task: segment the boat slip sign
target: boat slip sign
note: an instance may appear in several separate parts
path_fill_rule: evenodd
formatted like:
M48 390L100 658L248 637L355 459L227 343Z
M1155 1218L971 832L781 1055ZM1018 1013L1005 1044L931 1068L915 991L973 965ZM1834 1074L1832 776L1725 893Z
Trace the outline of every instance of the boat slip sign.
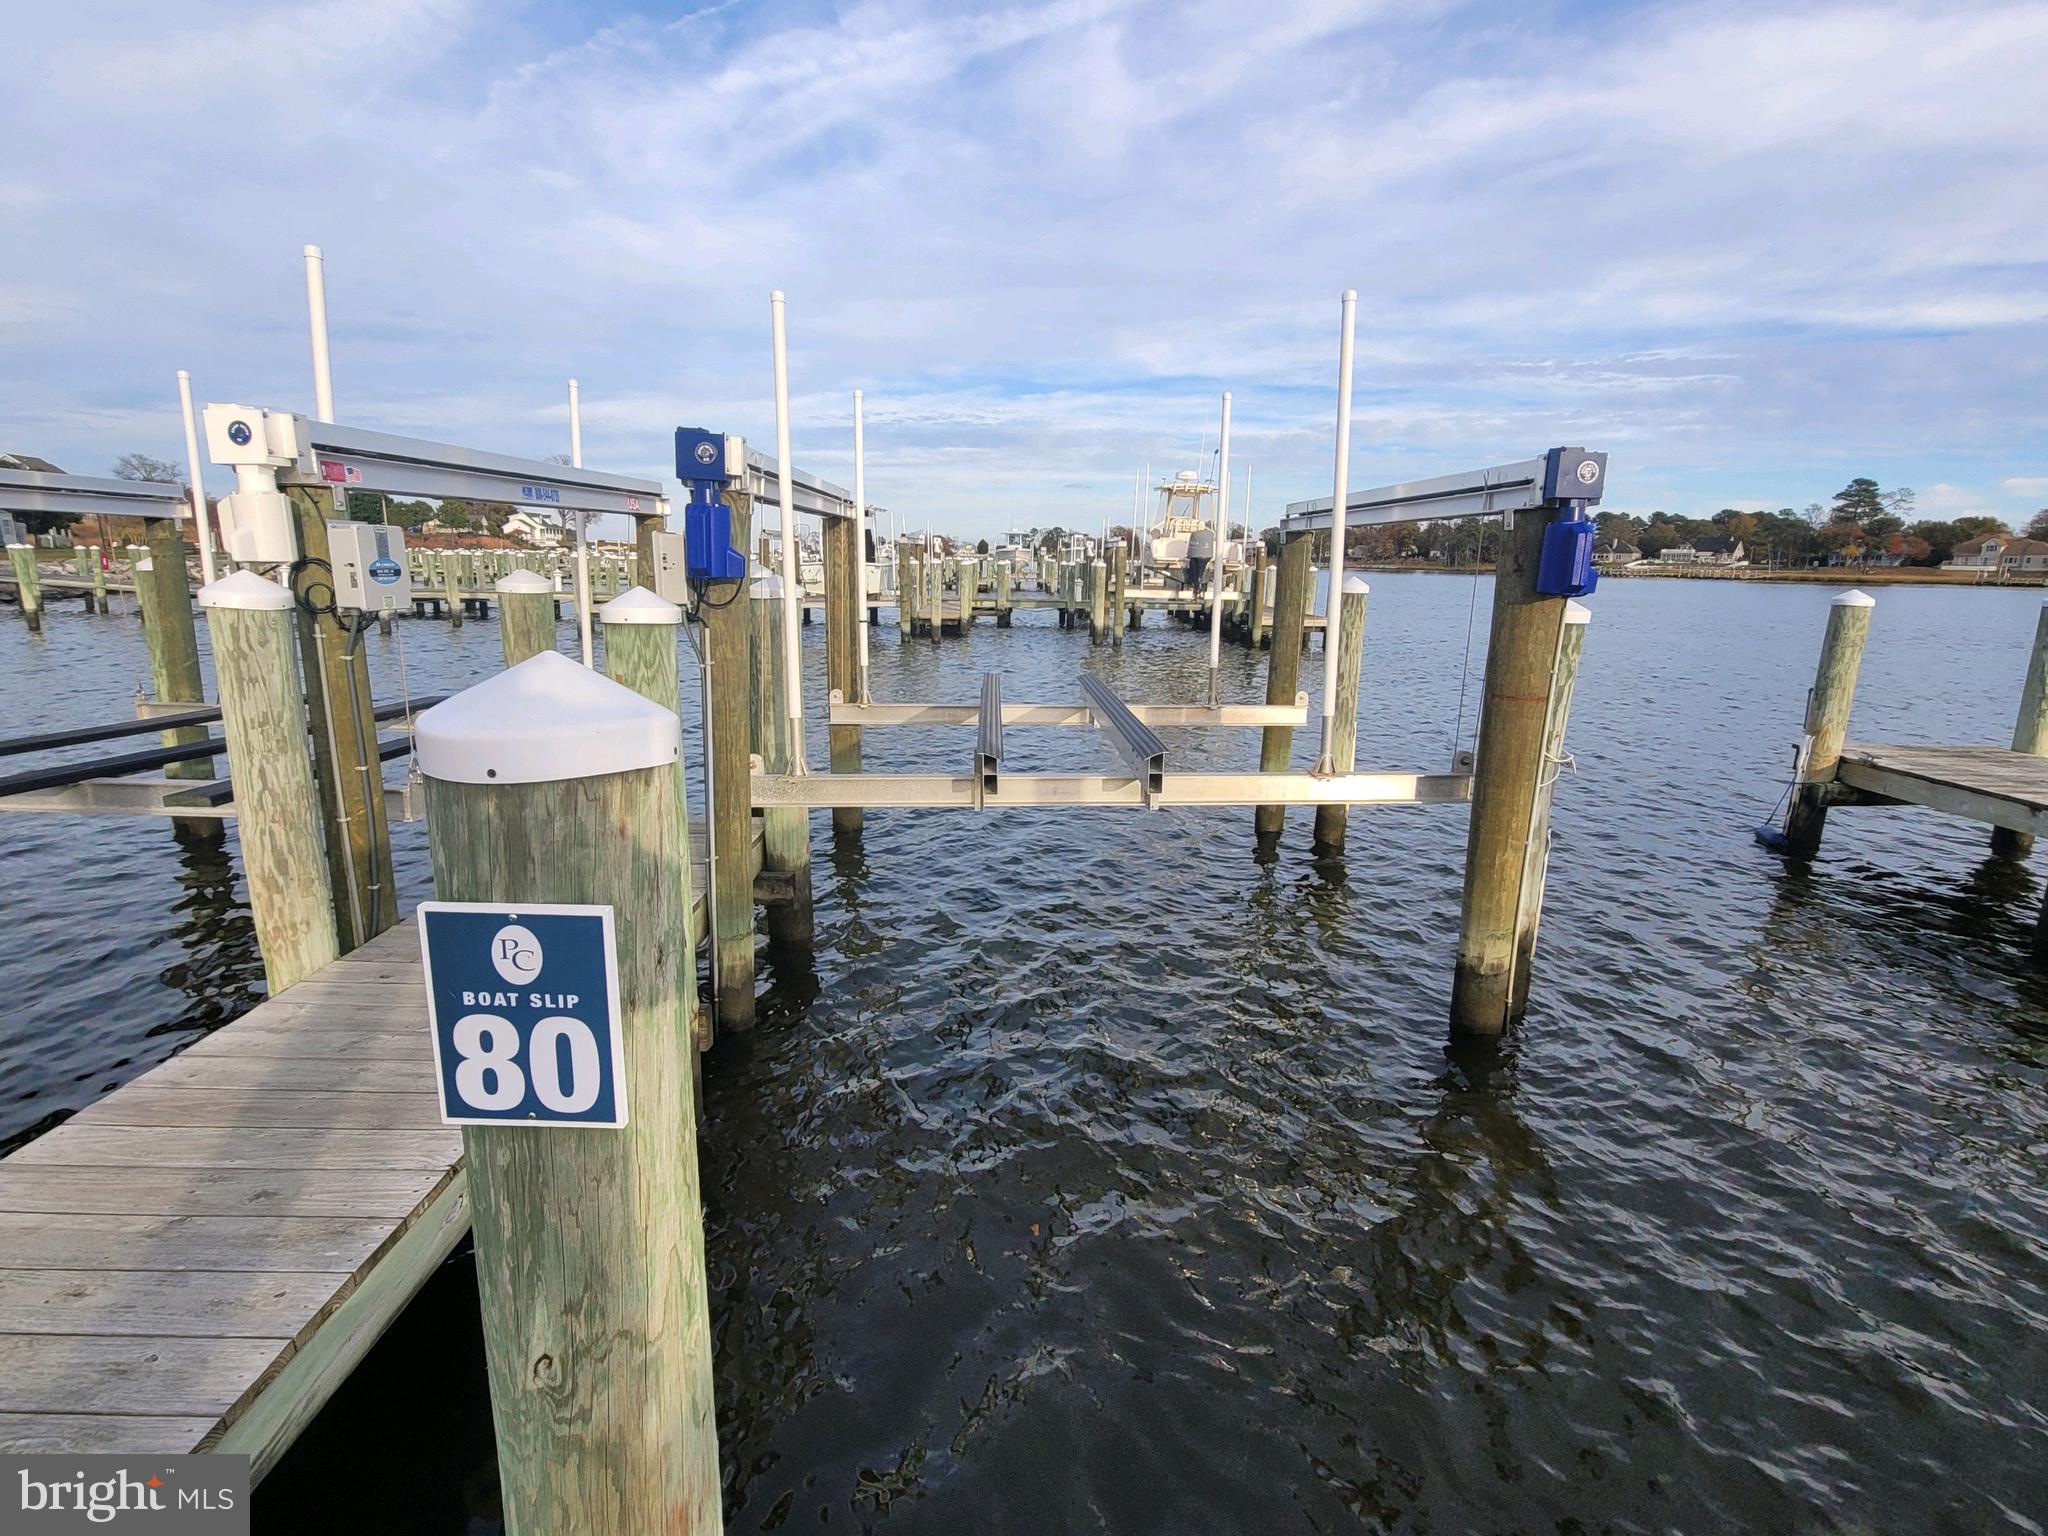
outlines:
M627 1119L613 912L611 906L513 905L427 901L418 910L442 1117L448 1124L621 1127Z

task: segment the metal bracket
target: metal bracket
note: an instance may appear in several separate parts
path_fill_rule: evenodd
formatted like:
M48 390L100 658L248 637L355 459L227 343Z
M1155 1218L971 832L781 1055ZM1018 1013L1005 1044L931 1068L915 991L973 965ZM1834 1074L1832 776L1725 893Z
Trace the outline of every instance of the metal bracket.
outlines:
M1139 782L1144 802L1149 808L1162 787L1165 747L1159 737L1138 719L1118 696L1095 676L1082 674L1081 686L1094 723L1109 739L1113 747Z
M1003 724L1001 694L1001 673L992 671L984 674L974 762L976 808L981 810L988 795L997 790L998 768L1002 753Z

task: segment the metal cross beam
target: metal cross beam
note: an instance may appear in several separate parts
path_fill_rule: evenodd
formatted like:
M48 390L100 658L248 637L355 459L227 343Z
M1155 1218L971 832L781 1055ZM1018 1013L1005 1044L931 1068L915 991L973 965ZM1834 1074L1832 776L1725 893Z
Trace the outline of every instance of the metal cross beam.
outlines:
M563 511L665 518L669 507L660 481L568 466L301 418L297 420L298 441L306 445L296 465L279 472L279 482L414 497L492 502L543 512Z
M851 518L854 513L854 498L850 491L798 468L791 473L792 509L799 514L836 518ZM749 447L746 453L747 485L757 507L780 505L779 467L775 459Z
M1219 707L1137 704L1127 706L1140 723L1155 728L1300 726L1306 723L1308 702L1306 693L1298 693L1292 705L1225 705ZM977 726L981 718L979 705L900 703L853 704L834 696L829 705L829 724L868 727L919 726ZM1094 725L1094 718L1086 704L1005 703L1002 707L1002 723L1006 726L1078 727Z
M1103 806L1140 807L1243 806L1269 804L1419 805L1468 803L1471 793L1471 775L1370 772L1320 777L1306 771L1270 772L1163 773L1155 790L1134 776L1077 773L1003 774L997 786L982 793L975 775L881 773L778 775L755 772L750 781L754 807L987 809Z
M1081 683L1094 723L1109 739L1112 746L1141 784L1147 799L1159 791L1164 768L1164 744L1107 685L1094 676L1083 674Z
M1578 448L1558 448L1532 459L1500 466L1348 493L1345 498L1347 526L1378 525L1415 520L1440 520L1497 516L1541 508L1566 499L1596 503L1603 495L1607 455ZM1330 496L1287 504L1280 526L1286 533L1324 531L1332 527Z
M53 473L0 469L0 511L89 517L102 515L168 519L190 518L191 504L180 485L161 482L134 481Z
M999 765L1002 754L1003 709L1001 701L1001 675L997 671L984 674L974 766L979 795L984 796L997 790Z

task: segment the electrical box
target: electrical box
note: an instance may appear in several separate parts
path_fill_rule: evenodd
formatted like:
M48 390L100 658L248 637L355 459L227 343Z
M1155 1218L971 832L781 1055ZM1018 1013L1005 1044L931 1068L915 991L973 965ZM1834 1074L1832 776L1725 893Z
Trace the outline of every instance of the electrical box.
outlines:
M1603 452L1590 453L1582 448L1554 448L1547 452L1543 492L1544 500L1551 501L1599 502L1602 498L1608 455Z
M732 545L732 511L719 494L731 480L744 477L746 469L743 439L702 429L678 427L675 436L677 478L688 486L689 498L684 507L684 556L687 582L696 585L745 579L747 557Z
M207 404L202 415L211 461L225 466L266 465L276 469L296 464L301 450L299 419L290 413L232 404Z
M1590 593L1597 583L1597 570L1593 561L1595 524L1585 517L1584 503L1575 500L1566 503L1564 513L1545 527L1539 558L1535 589L1539 594L1577 598Z
M656 595L680 606L688 607L692 600L688 586L685 536L679 532L657 530L652 535L654 573L653 586Z
M234 468L237 489L218 503L221 540L230 558L239 564L262 565L286 564L297 558L298 550L289 500L278 487L277 470L297 463L301 444L300 420L291 414L232 404L207 404L203 414L208 450L213 462Z
M402 529L394 526L333 519L327 523L335 605L339 610L376 613L408 610L411 603L411 583Z

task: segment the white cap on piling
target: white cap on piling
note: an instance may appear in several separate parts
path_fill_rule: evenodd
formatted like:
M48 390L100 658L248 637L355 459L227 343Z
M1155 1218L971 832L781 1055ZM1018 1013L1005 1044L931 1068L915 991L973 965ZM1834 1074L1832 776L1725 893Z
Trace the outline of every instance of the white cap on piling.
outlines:
M291 594L280 584L248 570L242 570L221 578L201 588L196 599L202 608L265 611L289 611L294 605Z
M538 572L521 568L512 571L497 580L494 585L496 592L503 594L536 593L556 593L557 587L553 579Z
M9 550L20 549L34 549L33 545L15 542L9 542L6 546Z
M1348 595L1357 594L1361 595L1370 593L1369 584L1361 577L1355 574L1347 574L1342 586L1342 591Z
M1584 625L1589 623L1592 616L1591 611L1585 606L1573 600L1567 600L1564 618L1564 622L1569 625Z
M759 599L780 598L783 591L783 580L780 574L772 571L765 571L751 582L748 589L750 597Z
M133 564L133 571L139 574L153 572L154 567L152 558L145 556Z
M444 782L506 784L556 782L615 774L675 763L681 750L678 715L559 653L547 650L427 709L416 721L414 739L421 773Z
M596 609L597 618L605 624L676 625L682 623L683 611L681 607L642 586L634 586Z
M1874 607L1875 598L1859 590L1851 590L1836 596L1832 601L1832 606Z

